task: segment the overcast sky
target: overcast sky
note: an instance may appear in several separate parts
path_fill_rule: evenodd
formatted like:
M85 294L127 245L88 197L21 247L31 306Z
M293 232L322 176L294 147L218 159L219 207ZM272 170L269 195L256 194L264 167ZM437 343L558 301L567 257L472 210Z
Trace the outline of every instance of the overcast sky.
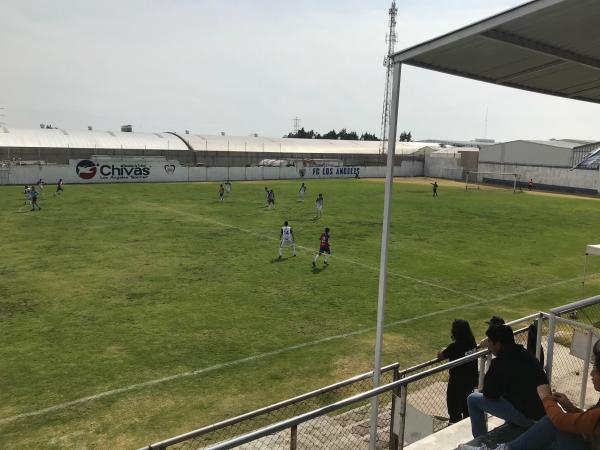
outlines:
M282 136L292 129L294 116L301 117L301 126L322 132L343 128L380 133L385 71L382 65L390 0L102 0L2 0L0 7L0 99L0 120L14 127L36 127L47 122L62 128L116 130L123 124L132 124L135 131L181 131L188 129L195 133L242 135ZM564 138L599 139L597 122L600 106L504 88L405 66L400 101L399 130L411 131L414 138L467 139L486 137L498 140ZM519 4L522 0L399 0L397 51ZM488 117L487 134L485 124L486 109Z

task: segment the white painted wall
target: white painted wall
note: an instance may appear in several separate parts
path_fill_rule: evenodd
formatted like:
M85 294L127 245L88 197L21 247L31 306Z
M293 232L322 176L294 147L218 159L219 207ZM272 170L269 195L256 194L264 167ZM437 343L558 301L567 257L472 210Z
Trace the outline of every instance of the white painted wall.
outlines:
M182 166L176 161L170 161L160 158L130 158L126 159L110 158L99 158L93 161L97 167L80 167L78 172L78 165L82 160L71 160L69 165L28 165L0 168L0 184L14 184L19 185L32 184L41 178L48 184L55 184L61 177L66 184L93 183L154 182L223 181L255 180L294 179L302 178L297 167L190 167ZM324 178L353 178L356 170L361 178L374 177L385 177L385 167L368 167L336 167L320 168L317 172L308 167L305 172L305 178L315 179ZM422 176L423 163L418 161L404 161L401 167L394 168L394 176ZM118 176L126 169L130 171L136 168L145 169L148 176ZM91 173L95 170L95 174L89 179L82 179L80 174Z
M534 185L543 185L566 188L585 189L593 191L597 194L600 187L600 175L598 171L594 170L584 170L578 169L572 170L565 168L543 167L526 166L510 164L498 164L480 163L478 168L479 172L494 172L519 173L521 182L526 182L530 179L533 179Z
M428 177L437 178L454 179L459 180L463 179L463 171L460 154L449 156L426 155L425 163L424 176Z

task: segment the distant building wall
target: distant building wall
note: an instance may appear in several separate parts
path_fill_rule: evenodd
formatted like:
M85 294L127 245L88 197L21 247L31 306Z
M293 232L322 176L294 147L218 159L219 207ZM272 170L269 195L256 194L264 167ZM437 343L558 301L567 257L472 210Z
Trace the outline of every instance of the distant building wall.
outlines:
M498 163L528 165L552 167L571 167L572 156L573 152L572 148L547 145L545 144L526 141L512 141L514 142L501 143L481 148L480 152L479 161L487 163Z
M478 152L469 152L457 150L457 152L451 153L426 153L424 167L424 176L429 177L459 180L463 180L466 171L477 171Z
M478 172L487 172L516 173L520 175L520 182L521 186L526 185L528 180L532 179L535 187L542 189L578 192L597 195L599 190L600 174L598 170L587 170L579 169L571 170L567 168L516 165L514 164L499 164L485 163L479 162ZM488 174L487 178L493 179L493 174Z
M40 161L53 164L67 164L72 159L88 159L95 155L106 155L118 157L151 156L162 156L171 160L176 160L183 165L230 166L238 166L255 165L264 159L338 159L348 166L378 166L386 164L386 157L374 154L339 153L295 153L273 152L212 151L166 150L122 149L58 148L12 147L2 147L0 151L0 161ZM418 161L423 164L423 156L395 155L395 165L399 166L405 161Z

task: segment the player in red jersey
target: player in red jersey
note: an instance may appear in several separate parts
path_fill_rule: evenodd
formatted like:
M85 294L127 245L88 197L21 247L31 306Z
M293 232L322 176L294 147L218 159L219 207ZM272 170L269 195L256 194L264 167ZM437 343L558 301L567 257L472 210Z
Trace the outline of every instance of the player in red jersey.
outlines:
M324 265L328 265L328 258L330 254L330 246L329 242L330 236L330 229L326 227L324 231L320 237L320 245L319 252L315 256L311 266L316 267L316 263L320 255L323 254L324 256Z

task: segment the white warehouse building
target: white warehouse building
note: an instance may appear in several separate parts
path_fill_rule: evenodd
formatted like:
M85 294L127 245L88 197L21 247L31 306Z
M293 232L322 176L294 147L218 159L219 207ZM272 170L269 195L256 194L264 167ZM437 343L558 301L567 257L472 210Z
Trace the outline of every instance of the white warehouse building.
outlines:
M501 174L516 173L519 184L524 185L531 179L536 187L552 190L562 190L592 194L598 194L600 187L600 172L597 164L591 166L579 167L580 163L595 150L600 148L600 142L568 139L546 140L516 140L487 146L480 148L478 170L481 178L492 181L507 182L508 178Z

